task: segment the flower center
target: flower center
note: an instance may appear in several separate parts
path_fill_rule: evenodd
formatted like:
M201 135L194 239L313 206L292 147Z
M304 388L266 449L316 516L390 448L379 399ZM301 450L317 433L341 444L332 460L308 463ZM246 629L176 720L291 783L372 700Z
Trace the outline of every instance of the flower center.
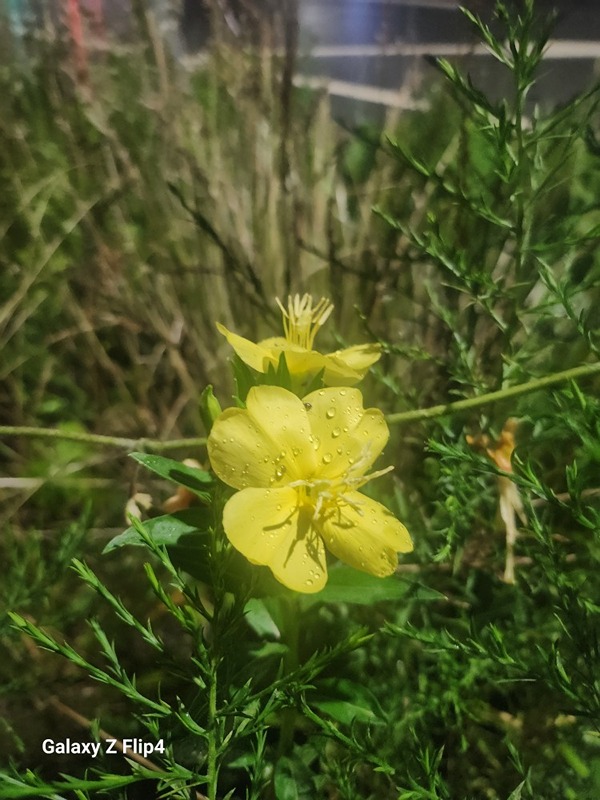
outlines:
M340 477L331 479L315 478L308 480L299 480L291 482L287 485L298 490L298 504L312 509L312 519L316 520L329 508L344 504L351 506L362 516L362 511L355 499L351 499L347 493L356 491L368 482L392 470L394 466L390 466L381 470L376 471L370 474L352 474L352 470Z
M276 300L282 313L284 333L288 342L302 347L308 350L312 350L315 337L318 331L329 317L333 309L333 304L325 298L321 298L314 307L311 295L307 294L301 295L288 296L288 304L287 311L277 297Z

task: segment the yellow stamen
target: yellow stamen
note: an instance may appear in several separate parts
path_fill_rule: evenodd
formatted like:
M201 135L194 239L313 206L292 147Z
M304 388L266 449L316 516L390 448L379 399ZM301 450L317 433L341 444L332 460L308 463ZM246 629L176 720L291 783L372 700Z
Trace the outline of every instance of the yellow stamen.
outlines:
M308 350L312 349L317 332L328 319L333 309L333 304L325 298L321 298L314 307L311 295L307 294L301 295L288 296L288 305L287 310L277 297L276 301L281 311L285 336L288 342L303 347Z

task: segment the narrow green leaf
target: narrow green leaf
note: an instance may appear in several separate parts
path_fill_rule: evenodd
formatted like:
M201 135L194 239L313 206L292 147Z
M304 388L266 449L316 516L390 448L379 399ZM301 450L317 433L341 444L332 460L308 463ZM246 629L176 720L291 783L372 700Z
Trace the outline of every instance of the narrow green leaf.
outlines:
M208 489L213 484L213 478L209 473L200 469L188 466L178 461L163 456L134 452L129 455L148 469L162 477L187 488L199 497L206 498Z
M200 533L205 535L211 523L211 512L208 508L195 507L171 514L160 516L144 522L144 528L156 544L168 546L181 545L183 537L196 536ZM144 546L145 542L135 527L131 526L122 533L112 539L104 548L103 553L107 553L126 545ZM198 537L198 548L204 543ZM185 543L189 548L189 538Z
M321 592L306 597L305 601L309 604L316 602L342 602L359 605L369 605L376 602L389 601L401 599L409 594L414 598L416 593L417 598L423 601L444 599L444 595L420 584L393 576L386 578L379 578L341 564L330 569L327 585Z

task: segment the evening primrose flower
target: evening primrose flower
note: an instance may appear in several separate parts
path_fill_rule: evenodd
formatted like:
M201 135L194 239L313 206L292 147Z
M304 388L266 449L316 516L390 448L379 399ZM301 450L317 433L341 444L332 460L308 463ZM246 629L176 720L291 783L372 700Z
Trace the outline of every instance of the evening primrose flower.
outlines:
M223 516L224 530L232 545L252 563L268 566L278 581L294 591L313 593L322 589L327 581L326 548L335 556L354 568L382 577L392 574L397 566L397 553L412 551L412 542L406 529L384 506L358 491L369 481L389 471L392 467L374 472L368 472L388 440L389 431L383 415L378 409L363 409L361 392L357 389L329 388L315 391L302 399L278 386L258 386L249 390L246 409L228 408L215 422L208 439L208 451L213 471L228 485L238 490L226 503Z
M284 337L273 337L255 343L230 331L218 322L217 327L242 361L258 372L266 373L270 365L276 369L283 352L290 375L298 381L312 377L323 371L324 385L353 385L363 378L366 372L380 357L380 346L376 344L363 344L325 354L312 349L316 335L333 310L333 305L323 297L315 305L310 294L289 296L287 310L277 298L283 319Z

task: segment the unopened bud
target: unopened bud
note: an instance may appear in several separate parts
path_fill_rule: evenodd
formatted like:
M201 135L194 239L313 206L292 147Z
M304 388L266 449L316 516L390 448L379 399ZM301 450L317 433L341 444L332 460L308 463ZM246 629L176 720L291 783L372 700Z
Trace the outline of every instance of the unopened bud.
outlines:
M199 405L200 414L207 434L211 431L214 421L219 417L222 411L219 401L214 395L212 385L208 385L201 394Z

